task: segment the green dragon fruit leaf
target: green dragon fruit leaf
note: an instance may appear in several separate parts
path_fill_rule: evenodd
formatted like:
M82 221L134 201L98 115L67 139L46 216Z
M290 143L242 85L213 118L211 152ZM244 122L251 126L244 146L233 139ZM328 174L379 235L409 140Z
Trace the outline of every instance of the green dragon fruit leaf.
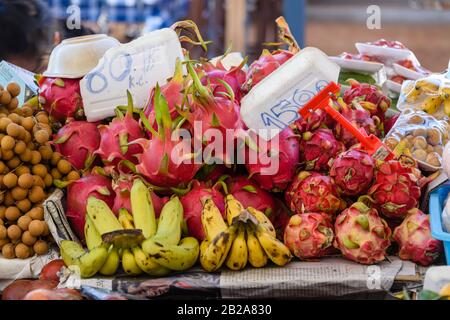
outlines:
M170 115L168 103L165 97L164 96L161 92L159 85L157 84L156 88L155 89L155 107L156 117L160 134L162 133L161 130L162 128L165 132L167 129L170 133L172 130L172 120Z
M107 196L111 195L110 194L110 192L107 187L100 187L95 190L102 195Z
M363 229L368 231L369 229L369 221L366 215L362 214L358 215L360 216L357 216L356 221Z
M220 125L220 121L215 113L213 113L212 116L212 126L215 127L219 127Z
M129 146L128 145L128 133L124 132L121 132L119 135L119 142L120 148L122 155L125 155L128 151Z
M235 101L235 95L233 90L229 84L221 79L217 79L218 82L224 86L227 91L227 95L231 101Z
M343 237L342 241L344 246L348 249L358 249L359 247L360 246L356 243L352 241L347 237Z
M169 168L169 158L167 153L165 153L161 161L159 169L159 173L164 174L168 174Z
M256 188L254 186L250 185L246 185L242 187L242 189L251 193L252 193L256 194L257 192Z
M190 20L183 20L185 21L181 21L177 22L171 26L171 30L172 29L177 32L180 41L182 42L186 42L191 43L195 45L200 45L205 52L209 51L207 50L207 44L213 43L210 41L205 41L203 38L197 25L194 21ZM192 31L196 36L198 41L196 41L186 36L181 36L181 32L184 30L192 30Z
M191 77L193 81L193 86L200 96L202 98L208 101L212 101L213 97L210 91L202 84L200 79L193 66L192 63L188 62L187 65L188 72Z
M55 79L54 83L56 86L64 88L65 86L65 82L60 78L56 78L58 79Z
M159 136L158 132L155 131L151 125L148 119L145 115L143 111L141 109L141 112L139 114L140 119L144 125L145 128L149 131L150 131L153 137L157 137Z

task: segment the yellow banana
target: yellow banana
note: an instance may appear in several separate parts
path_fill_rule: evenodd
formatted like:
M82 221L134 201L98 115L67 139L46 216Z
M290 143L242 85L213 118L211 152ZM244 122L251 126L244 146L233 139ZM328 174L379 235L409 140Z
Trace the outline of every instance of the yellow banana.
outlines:
M152 260L163 266L172 270L181 271L191 268L197 260L199 253L199 244L196 238L191 237L187 237L182 239L178 245L163 244L150 239L145 240L142 245L142 249L147 253Z
M142 180L136 178L131 189L130 198L134 223L134 227L137 229L141 229L144 236L146 238L152 237L156 233L157 227L154 208L150 194L148 189L145 185Z
M256 233L257 238L262 247L269 258L273 262L279 266L283 266L287 264L292 258L291 252L287 246L276 238L269 234L265 229L260 226L257 226Z
M207 198L202 200L203 202L203 207L202 211L201 218L202 223L205 234L205 238L210 241L216 237L219 234L226 231L228 228L220 212L220 211L214 203L212 198Z
M111 232L123 229L122 225L120 223L114 214L105 202L94 197L89 197L87 203L87 214L91 220L93 224L97 230L101 235Z
M444 113L448 116L450 116L450 95L448 98L444 100Z
M111 276L115 274L120 264L120 258L119 253L117 248L112 247L109 252L106 260L104 264L99 271L99 273L105 276Z
M430 114L432 114L436 113L438 109L441 105L443 101L443 100L442 96L428 96L423 102L421 106L422 110Z
M60 250L61 256L65 264L70 268L76 267L79 269L81 277L86 278L91 277L97 273L101 268L104 264L108 256L108 251L105 246L101 246L94 249L86 253L83 248L77 243L72 241L67 240L63 240L60 244Z
M142 271L137 264L134 256L130 249L123 249L122 258L122 267L123 269L128 275L132 276L136 276L142 274Z
M245 228L243 225L239 225L237 235L231 247L230 251L226 260L226 264L229 269L234 270L239 270L244 269L247 263L248 257L248 250L246 240L245 232Z
M440 80L436 79L431 79L430 78L426 79L418 80L415 84L415 89L428 94L437 94L439 90L440 84Z
M134 229L133 221L133 217L132 216L128 211L127 209L123 208L122 207L119 211L119 215L118 219L124 229Z
M233 221L233 219L244 211L245 209L242 205L233 195L229 194L226 197L225 209L228 225L232 225Z
M236 235L236 225L233 225L226 230L218 234L214 239L210 241L207 247L202 246L203 250L200 254L200 262L202 266L206 271L210 272L217 271L221 267L225 260L230 250L232 244Z
M272 223L268 217L262 212L251 207L246 208L258 221L262 227L274 237L276 237L276 232L274 227Z
M170 201L166 203L162 209L159 219L158 224L158 228L156 234L152 238L153 241L169 245L177 245L180 241L182 232L183 212L183 207L178 197L173 197Z
M252 226L247 226L246 230L247 234L248 259L249 262L253 267L258 268L264 267L268 263L268 259L267 255L261 246L255 234L254 230Z
M164 267L155 262L150 258L148 254L143 251L140 247L137 246L132 248L132 251L136 262L140 269L144 272L150 275L155 276L164 276L170 273L170 269Z
M101 245L102 243L102 239L100 233L98 232L89 216L90 215L86 215L86 220L84 228L85 239L88 250L91 250Z

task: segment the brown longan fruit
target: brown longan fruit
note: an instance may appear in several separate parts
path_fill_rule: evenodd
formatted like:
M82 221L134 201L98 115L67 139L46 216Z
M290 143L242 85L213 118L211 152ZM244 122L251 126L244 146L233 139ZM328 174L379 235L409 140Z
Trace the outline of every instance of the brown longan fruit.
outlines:
M32 187L33 186L34 180L33 176L29 173L23 173L25 174L20 175L18 179L18 184L21 188L28 189Z
M57 168L52 168L50 174L52 175L53 179L60 179L62 178L62 174L59 172Z
M15 221L19 218L21 214L19 209L18 208L14 206L11 206L7 208L5 212L5 218L9 220L10 221Z
M0 121L0 130L4 132L6 132L6 128L11 122L12 124L12 120L6 117L7 118L1 118Z
M34 186L38 186L42 188L46 187L45 186L45 184L42 178L36 175L33 175L33 180L34 180L33 184Z
M64 159L62 159L57 163L57 167L59 171L63 174L67 174L72 170L72 166L71 166L70 162Z
M11 259L15 258L15 254L14 245L11 243L6 243L2 248L2 255L7 259Z
M38 203L44 200L46 195L42 187L38 186L33 186L30 190L28 196L29 200L34 203Z
M37 113L35 117L38 122L41 123L45 124L49 124L49 118L46 112L42 111L38 113Z
M62 159L62 155L58 152L54 152L52 155L51 160L51 164L54 166L56 166L58 162Z
M37 206L37 207L32 208L27 214L31 219L36 220L44 220L44 211L42 207L41 206Z
M30 163L34 165L39 164L41 162L42 158L40 153L39 152L39 151L34 150L30 152L32 153Z
M23 138L20 140L23 140L27 145L30 141L31 143L32 138L31 133L27 131L25 131Z
M30 251L28 246L23 243L18 243L15 248L15 254L17 258L21 259L25 259L29 257Z
M0 228L0 240L3 240L7 238L7 230L5 226L3 225L1 225Z
M52 156L53 152L53 151L51 147L47 145L44 145L39 147L39 151L43 160L50 160Z
M45 222L38 220L34 220L32 221L31 221L28 227L28 230L32 236L38 237L41 236L44 231L44 226Z
M0 161L0 173L4 173L5 172L7 168L3 161Z
M3 219L0 219L0 225L3 226L4 224L4 223Z
M37 240L33 247L34 252L38 255L43 255L47 253L48 251L48 243L43 240Z
M47 173L43 179L46 187L48 188L48 187L52 186L53 182L53 178L52 178L51 174Z
M43 236L48 236L50 233L50 231L47 223L45 223L44 226L44 231L42 235Z
M10 102L7 106L7 107L9 110L13 110L17 109L19 104L19 100L15 97L13 98L12 98Z
M22 120L22 117L19 115L15 113L10 113L8 116L8 118L12 120L15 124L20 124Z
M14 154L13 150L3 150L2 153L2 159L7 161L11 159L15 156L15 152Z
M32 157L32 151L28 149L27 149L19 156L22 161L26 162L30 162Z
M30 141L27 143L27 147L30 151L34 151L36 148L35 142L34 144L32 141Z
M24 129L19 125L13 122L14 123L11 123L7 126L6 131L8 135L15 138L19 137Z
M74 170L72 170L66 177L68 181L75 181L81 178L80 177L80 176L78 172Z
M20 201L27 198L28 190L20 187L18 185L11 190L12 197L17 201Z
M0 240L0 251L3 247L3 246L9 243L9 239L3 239L5 240Z
M14 169L18 167L21 163L21 161L19 157L16 156L12 158L13 159L8 160L7 164L10 169Z
M12 225L7 228L7 234L9 239L14 240L20 239L20 238L22 234L22 230L16 225ZM39 228L38 226L37 228ZM37 231L39 231L38 229Z
M17 141L14 148L14 152L19 155L23 153L24 152L25 152L27 146L25 142L23 141Z
M35 123L32 117L25 117L24 119L23 117L21 124L27 131L31 131L33 128L35 124Z
M17 221L17 225L24 231L28 230L28 227L32 219L31 217L27 215L22 215Z
M34 165L32 168L32 173L41 177L42 178L44 178L48 172L47 173L47 169L45 165L39 163L39 164Z
M46 130L40 129L42 130L39 130L34 133L34 137L37 142L41 144L43 144L49 141L49 137L50 139L48 132Z
M10 93L12 97L17 97L20 93L21 89L19 85L16 83L12 82L7 85L6 90Z
M5 219L5 217L6 207L4 206L0 206L0 219L3 219L1 220Z
M22 238L21 239L23 243L29 246L32 246L37 240L37 238L31 235L32 234L28 231L26 231L22 234Z
M14 138L8 135L7 135L3 137L0 144L2 149L2 151L12 150L15 146L15 142Z
M12 98L11 94L7 91L3 91L2 95L0 97L0 104L5 105L5 106L9 104L10 103Z
M18 180L17 176L13 173L9 172L11 173L6 174L3 178L3 184L8 188L12 188L16 186L17 184L17 180Z
M18 167L17 167L15 171L15 174L19 177L25 174L29 174L30 172L30 171L29 167L25 166L26 165L22 165Z
M19 208L22 213L26 213L27 212L31 209L32 205L31 201L27 198L16 202L16 206Z
M12 206L13 205L15 201L13 197L12 196L11 192L8 192L4 194L4 198L3 203L6 207Z
M25 104L26 105L23 105L21 109L22 111L22 116L25 117L29 117L33 115L33 110L30 106ZM32 129L28 129L27 128L25 129L30 130ZM22 123L23 125L23 122Z

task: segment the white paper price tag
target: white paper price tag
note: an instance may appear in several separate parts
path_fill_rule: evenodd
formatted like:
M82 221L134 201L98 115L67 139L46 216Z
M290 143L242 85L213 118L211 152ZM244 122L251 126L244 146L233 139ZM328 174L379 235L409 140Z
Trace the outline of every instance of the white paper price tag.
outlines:
M248 128L254 130L261 138L271 140L277 133L277 129L282 130L294 122L300 117L298 110L303 106L330 82L337 82L339 76L340 68L337 64L331 61L325 53L315 48L305 48L293 57L253 88L243 99L241 103L241 115Z
M119 105L127 105L127 89L131 92L136 107L143 108L149 99L151 90L158 82L162 85L174 74L176 61L177 58L183 59L182 49L177 34L172 30L166 28L149 33L127 44L112 48L107 51L95 69L88 73L80 83L85 112L88 121L97 121L114 115L114 108Z

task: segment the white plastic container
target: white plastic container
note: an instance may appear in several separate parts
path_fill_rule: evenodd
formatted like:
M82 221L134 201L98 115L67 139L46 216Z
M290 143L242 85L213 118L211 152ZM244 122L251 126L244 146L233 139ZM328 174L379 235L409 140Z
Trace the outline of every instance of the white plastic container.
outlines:
M84 76L94 68L96 67L99 61L108 49L121 45L119 41L104 34L94 35L82 36L63 40L59 45L55 47L51 53L47 70L44 72L44 76L49 77L56 77L76 79Z
M142 108L147 104L151 91L157 83L163 85L173 76L177 58L183 59L183 52L177 34L171 29L166 28L149 33L127 44L108 50L95 69L88 73L80 83L85 113L88 121L92 122L104 119L114 115L114 110L118 105L127 105L127 89L132 93L135 108Z
M254 87L241 101L241 115L248 128L253 129L261 138L269 140L276 136L280 129L281 131L299 118L298 110L303 106L330 82L337 82L339 76L340 68L337 64L331 61L326 54L316 48L309 47L302 50ZM264 132L264 129L269 131Z

